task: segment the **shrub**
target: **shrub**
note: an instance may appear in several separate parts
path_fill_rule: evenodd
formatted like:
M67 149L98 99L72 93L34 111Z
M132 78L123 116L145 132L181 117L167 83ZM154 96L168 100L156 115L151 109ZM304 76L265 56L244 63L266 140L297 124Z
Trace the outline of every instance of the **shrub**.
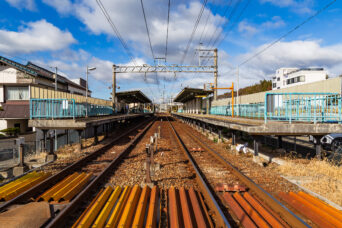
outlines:
M4 129L0 131L1 132L5 133L7 135L14 136L12 135L17 135L20 131L21 130L17 127L13 127L15 128L10 128Z

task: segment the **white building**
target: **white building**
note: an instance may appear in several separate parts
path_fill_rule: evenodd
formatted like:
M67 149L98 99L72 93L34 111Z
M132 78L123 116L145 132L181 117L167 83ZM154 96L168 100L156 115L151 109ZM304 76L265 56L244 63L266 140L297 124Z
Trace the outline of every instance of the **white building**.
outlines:
M272 90L276 90L304 84L325 80L329 77L327 77L327 72L322 68L281 68L277 70L275 75L272 79Z

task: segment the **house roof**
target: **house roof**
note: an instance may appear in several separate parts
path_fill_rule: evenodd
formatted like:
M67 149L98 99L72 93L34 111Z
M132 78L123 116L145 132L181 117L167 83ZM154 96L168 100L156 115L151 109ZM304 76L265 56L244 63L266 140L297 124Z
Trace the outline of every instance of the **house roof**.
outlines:
M139 90L135 90L133 91L125 91L116 93L116 96L118 100L118 102L131 103L152 103L152 101L143 93Z
M190 88L186 87L179 93L173 101L175 102L179 102L184 103L188 101L192 100L196 98L196 96L207 96L213 93L214 92L210 90L206 90L197 88Z
M0 111L0 118L23 119L29 119L30 117L30 112L29 101L20 101L16 102L11 102L3 103L2 106L3 111Z
M0 56L0 62L4 63L5 64L9 65L21 71L25 71L24 72L29 74L33 76L38 76L38 73L30 68L17 62L13 61L2 56Z
M49 80L53 81L55 80L54 76L54 72L51 71L41 67L31 62L29 62L25 65L19 63L1 56L0 57L0 62L1 62L14 68L20 71L22 71L35 77L42 77ZM58 74L58 83L66 84L71 85L80 89L81 89L85 90L86 88L78 84L63 76ZM91 92L90 90L87 91Z

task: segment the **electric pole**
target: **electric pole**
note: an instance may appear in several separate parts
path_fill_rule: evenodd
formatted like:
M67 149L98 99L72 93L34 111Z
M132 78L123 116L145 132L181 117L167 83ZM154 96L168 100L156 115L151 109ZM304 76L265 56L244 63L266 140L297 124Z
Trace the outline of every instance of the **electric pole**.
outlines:
M55 70L55 90L57 93L58 87L57 82L58 84L58 80L57 77L58 79L57 73L58 69L56 65ZM54 142L55 140L54 147L55 151L57 151L58 147L57 142L58 138L57 135L57 131L55 128L54 132L55 138Z
M116 107L116 65L113 64L113 79L111 80L113 80L112 84L113 82L112 87L112 98L113 108L115 113L117 112Z
M237 116L239 116L239 102L240 104L239 99L239 65L237 68L237 103L236 101L237 107ZM234 91L233 92L234 94Z
M217 84L218 78L218 55L216 47L214 50L214 84L215 88L218 88L218 82ZM217 98L217 90L214 90L214 99L216 102Z

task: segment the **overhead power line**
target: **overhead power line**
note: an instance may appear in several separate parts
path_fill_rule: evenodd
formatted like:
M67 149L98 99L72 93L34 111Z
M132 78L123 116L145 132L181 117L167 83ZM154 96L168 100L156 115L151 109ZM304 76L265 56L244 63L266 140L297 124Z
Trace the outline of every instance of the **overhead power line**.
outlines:
M196 31L199 23L202 16L203 12L208 0L204 0L203 4L196 21L193 29L189 40L188 42L185 50L181 61L181 66L184 62L186 57L191 44Z
M148 38L150 48L153 59L154 60L155 60L155 56L153 50L151 42L150 34L148 26L145 12L143 2L143 0L140 0L143 14L144 19L145 23L146 30Z
M100 8L102 12L106 18L112 29L118 38L124 49L126 53L135 65L136 65L136 62L133 55L124 39L122 37L120 33L117 28L113 22L106 9L102 3L101 0L96 0L96 1Z
M330 2L323 7L314 14L306 19L302 22L284 34L265 47L248 58L242 62L238 65L239 67L247 63L253 59L257 57L279 42L286 37L291 34L295 31L299 29L299 28L307 23L320 14L336 2L338 0L334 0ZM230 72L234 70L232 70L223 73L221 74L225 74Z
M167 25L166 40L165 55L165 63L167 60L168 44L168 41L169 27L170 11L171 0L168 0L168 12L167 21Z
M222 27L223 27L221 31L217 36L221 36L220 35L224 29L225 26L229 23L230 23L231 19L235 12L241 2L241 0L238 0L235 4L230 13L226 21ZM219 29L219 26L217 26L210 39L207 45L208 47L212 47L215 45L211 45L211 43L216 34L218 29ZM232 0L230 0L230 1L227 5L222 16L224 18L228 11L231 6L232 2Z
M302 22L286 33L268 45L264 48L253 55L238 65L240 66L245 64L254 58L258 56L280 41L281 40L289 35L311 20L315 17L317 16L329 7L337 1L335 0L332 1L319 10L314 14Z
M240 14L239 14L234 22L235 23L232 23L230 27L225 33L221 39L219 43L218 40L220 39L221 35L221 34L216 38L213 44L214 47L218 41L218 43L217 48L219 45L220 47L220 45L227 36L238 23L239 21L240 23L240 19L249 5L250 4L250 0L247 0L247 1L243 8L240 12Z

